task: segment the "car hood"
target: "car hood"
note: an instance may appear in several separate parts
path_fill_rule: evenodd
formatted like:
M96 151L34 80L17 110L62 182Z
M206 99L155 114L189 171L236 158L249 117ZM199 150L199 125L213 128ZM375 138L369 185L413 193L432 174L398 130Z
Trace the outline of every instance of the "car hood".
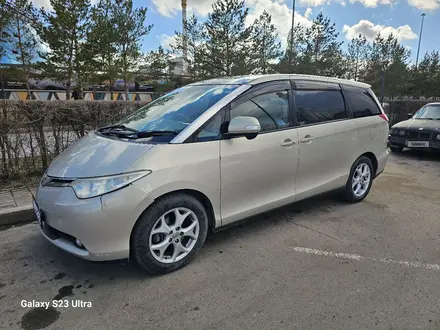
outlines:
M435 120L415 119L411 119L404 121L397 124L392 127L395 128L402 128L409 129L413 128L416 129L421 128L425 129L438 130L440 133L440 120Z
M69 147L57 157L54 160L48 168L47 175L56 177L73 178L96 177L122 173L136 160L155 146L154 145L128 142L103 137L92 132L79 140Z

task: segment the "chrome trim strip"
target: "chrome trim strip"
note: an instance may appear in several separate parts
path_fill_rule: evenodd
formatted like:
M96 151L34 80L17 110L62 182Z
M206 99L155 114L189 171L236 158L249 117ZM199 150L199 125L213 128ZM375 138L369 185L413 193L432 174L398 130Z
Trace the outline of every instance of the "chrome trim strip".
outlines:
M225 106L249 89L252 85L242 85L221 99L207 110L201 115L193 122L183 130L175 137L169 142L172 144L181 144L187 139L198 129L210 119L219 111Z

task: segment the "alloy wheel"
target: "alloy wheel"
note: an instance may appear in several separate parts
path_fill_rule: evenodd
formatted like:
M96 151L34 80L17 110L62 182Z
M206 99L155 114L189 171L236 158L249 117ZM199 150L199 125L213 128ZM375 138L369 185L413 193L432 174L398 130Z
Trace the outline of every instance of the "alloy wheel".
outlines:
M160 262L165 263L173 263L183 259L189 254L196 244L199 234L200 228L200 224L198 219L194 212L186 208L181 207L177 208L173 208L162 215L155 223L149 237L149 245L150 251L154 258Z
M362 163L358 165L353 174L352 182L352 186L353 192L356 197L363 197L364 195L368 190L371 180L371 171L369 166L365 163Z

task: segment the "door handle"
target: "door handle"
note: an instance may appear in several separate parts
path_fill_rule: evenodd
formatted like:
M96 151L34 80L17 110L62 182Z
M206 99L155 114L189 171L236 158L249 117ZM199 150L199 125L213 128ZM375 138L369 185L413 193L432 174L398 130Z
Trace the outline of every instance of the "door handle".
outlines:
M302 144L303 143L309 143L313 141L314 139L315 138L310 135L306 135L303 139L300 140Z
M284 147L289 147L295 145L295 142L294 141L290 139L287 139L280 145Z

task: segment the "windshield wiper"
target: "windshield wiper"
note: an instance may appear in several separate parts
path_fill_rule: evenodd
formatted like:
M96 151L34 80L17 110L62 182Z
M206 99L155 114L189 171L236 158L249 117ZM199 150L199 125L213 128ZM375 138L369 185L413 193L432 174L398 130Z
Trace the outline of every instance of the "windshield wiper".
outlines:
M110 132L114 133L123 132L129 132L138 133L139 131L135 129L128 127L122 124L117 124L115 125L111 125L102 127L97 130L100 132L106 131L105 132L105 133ZM120 131L112 131L118 129L122 130Z
M176 135L180 133L179 131L154 130L146 131L139 131L126 127L123 125L114 125L116 126L111 126L99 129L98 131L102 134L109 135L115 135L123 138L132 139L137 139L155 136L165 136Z
M159 130L155 130L157 131L151 130L153 131L141 131L134 134L129 138L142 138L156 136L163 136L176 135L180 133L179 131L173 131Z

